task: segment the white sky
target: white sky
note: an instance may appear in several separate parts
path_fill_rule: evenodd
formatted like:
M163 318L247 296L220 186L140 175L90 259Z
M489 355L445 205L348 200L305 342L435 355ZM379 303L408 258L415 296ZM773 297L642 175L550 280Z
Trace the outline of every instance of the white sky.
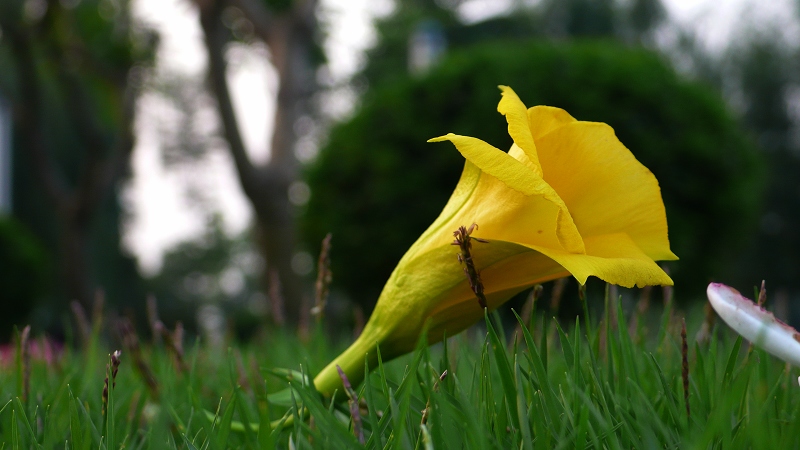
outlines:
M139 101L137 118L137 144L132 161L133 178L123 190L123 198L130 220L125 226L124 245L138 260L143 271L150 274L159 270L163 251L179 242L197 236L204 228L202 213L188 204L185 193L187 184L202 189L207 203L223 215L226 231L233 233L243 230L250 222L251 210L239 186L231 160L222 149L213 150L205 162L187 172L164 168L160 150L160 129L170 118L170 107L155 94L147 94ZM793 41L800 34L788 16L794 13L792 0L664 0L670 15L678 22L696 30L702 42L710 49L721 50L746 17L750 23L773 23ZM250 153L256 161L264 161L268 156L268 139L271 133L272 99L276 86L275 76L267 61L267 52L264 48L249 49L239 47L228 53L232 62L229 77L244 139ZM191 0L133 0L134 13L159 31L161 39L157 63L158 72L203 78L206 61L196 10ZM375 38L370 24L373 17L391 11L391 0L322 0L321 22L328 27L326 49L331 77L335 82L344 80L358 69L363 57L362 52ZM470 0L462 9L462 16L470 21L502 12L513 0ZM216 122L210 117L210 127Z

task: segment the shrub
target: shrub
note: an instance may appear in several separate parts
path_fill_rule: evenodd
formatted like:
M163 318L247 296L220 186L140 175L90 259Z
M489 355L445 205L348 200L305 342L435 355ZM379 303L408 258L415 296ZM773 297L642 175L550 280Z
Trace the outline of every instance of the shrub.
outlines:
M425 143L427 139L451 132L480 138L502 149L511 147L504 118L496 112L499 84L510 85L527 105L542 104L564 108L577 119L610 123L623 143L658 177L667 211L673 250L682 260L670 266L679 289L698 289L709 277L725 271L751 227L760 197L760 158L718 95L709 88L679 76L663 58L647 50L626 48L610 42L549 43L540 41L487 43L451 54L424 78L409 77L371 88L354 117L332 129L329 140L305 175L313 193L301 221L306 242L317 243L330 230L334 237L332 264L335 283L361 304L370 307L401 255L436 217L450 195L463 166L463 159L453 147Z

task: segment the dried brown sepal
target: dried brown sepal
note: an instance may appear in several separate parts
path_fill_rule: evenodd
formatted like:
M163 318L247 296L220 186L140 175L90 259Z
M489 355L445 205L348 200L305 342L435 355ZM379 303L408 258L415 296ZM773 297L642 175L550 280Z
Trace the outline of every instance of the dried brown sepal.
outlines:
M178 321L175 326L174 330L171 337L170 343L177 360L178 364L182 371L187 371L186 363L184 357L185 352L183 347L184 329L182 322Z
M690 417L689 390L689 374L688 351L687 335L685 317L682 321L681 336L682 371L683 391L687 417L687 422Z
M181 373L185 373L188 369L184 356L183 341L184 329L181 321L176 322L175 331L171 332L160 320L155 323L154 329L163 339L166 347L173 357L177 370Z
M698 344L703 345L707 344L710 340L712 331L715 324L716 318L716 314L713 308L710 303L706 302L704 309L705 317L703 322L701 326L696 335L695 339Z
M20 334L19 341L20 362L21 366L20 368L22 379L22 397L24 402L28 401L30 390L31 358L30 343L29 344L31 326L27 325Z
M115 386L115 381L121 361L121 350L115 350L111 355L111 366L112 384L112 388L116 387Z
M77 327L77 329L81 339L81 343L85 350L88 346L92 330L84 309L78 301L72 301L70 305Z
M766 297L765 280L762 280L758 297L757 305L759 306L763 306L766 301Z
M361 420L358 398L349 381L349 380L339 365L337 365L337 370L342 381L345 392L348 397L348 402L353 424L353 431L360 444L365 444L365 440Z
M128 423L136 423L133 421L137 418L137 413L140 409L140 405L141 391L139 390L135 390L132 396L126 419Z
M481 308L487 308L487 300L484 293L484 287L479 274L474 264L471 253L471 242L473 239L482 243L488 243L488 241L480 238L472 237L471 233L478 228L478 224L474 223L468 228L461 226L453 233L455 239L452 244L460 247L460 252L457 256L459 262L465 265L463 269L472 290L475 294Z
M640 337L638 333L640 319L646 312L649 308L650 300L650 295L652 290L652 286L645 286L640 289L640 295L639 300L629 323L629 335L634 337L638 343Z
M118 327L123 346L130 354L134 362L134 366L146 385L150 394L153 399L159 399L159 386L154 374L145 360L142 354L138 337L134 328L128 319L120 319Z
M328 298L330 285L332 281L332 272L330 268L330 255L332 234L328 233L322 241L321 249L317 265L317 277L315 285L315 304L310 313L315 316L318 324L322 321L324 311Z
M554 280L553 287L551 292L550 309L552 314L556 314L559 309L561 300L568 281L568 277L565 277Z
M541 284L537 284L530 292L522 309L520 318L522 319L522 323L529 324L537 301L541 296L543 291L543 287ZM515 341L521 339L522 333L521 324L516 324Z
M111 354L109 355L110 359L109 363L107 363L107 373L104 381L104 385L102 395L102 412L104 416L107 411L109 389L114 389L116 384L116 377L121 361L121 350L116 350ZM109 380L109 372L111 376L111 380Z

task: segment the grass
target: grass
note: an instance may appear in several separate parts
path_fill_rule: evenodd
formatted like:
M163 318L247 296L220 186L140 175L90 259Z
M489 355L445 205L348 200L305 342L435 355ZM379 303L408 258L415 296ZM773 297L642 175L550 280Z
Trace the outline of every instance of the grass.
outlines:
M586 315L566 325L536 314L525 326L500 322L497 315L487 317L485 328L475 329L431 348L421 347L411 355L380 365L354 390L326 400L282 367L313 375L342 348L331 346L329 338L314 332L307 343L277 332L250 345L226 350L196 345L180 361L171 346L142 344L138 354L128 338L114 386L109 388L104 414L103 379L112 372L107 349L100 350L97 329L82 351L68 350L55 362L33 360L17 345L17 358L0 371L0 449L107 449L348 448L391 449L714 448L793 449L800 440L800 419L796 370L741 341L725 329L716 329L707 340L697 343L691 332L685 363L678 317L668 306L659 320L638 320L631 333L618 302L606 297L604 309L595 321ZM688 410L685 403L683 368L688 367ZM284 426L270 430L269 421L281 422ZM290 384L294 389L267 398ZM692 332L701 324L690 320ZM643 323L656 325L648 333Z

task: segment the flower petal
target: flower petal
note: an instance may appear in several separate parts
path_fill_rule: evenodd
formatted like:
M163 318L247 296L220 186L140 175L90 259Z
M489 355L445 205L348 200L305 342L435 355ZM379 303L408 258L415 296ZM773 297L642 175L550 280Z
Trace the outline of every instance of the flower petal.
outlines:
M552 131L565 125L577 121L571 115L564 110L559 108L547 106L535 106L528 109L527 114L530 125L531 133L535 141L541 138Z
M634 157L616 137L612 128L605 124L575 121L552 129L536 141L545 181L561 196L583 237L625 232L647 256L656 260L673 260L678 258L669 249L666 215L658 183L653 174ZM545 116L545 110L539 110L539 117ZM556 109L550 109L550 113L558 114Z
M536 147L528 118L526 107L516 94L510 87L504 86L498 86L502 92L502 96L497 108L498 111L505 116L508 124L508 131L514 142L524 153L531 163L533 171L540 177L542 176L542 170L538 159Z
M404 263L403 273L393 273L386 285L379 301L382 307L374 311L370 323L397 323L390 334L392 339L382 342L382 350L403 353L412 349L426 320L430 319L429 337L434 341L441 339L443 331L452 336L468 327L483 316L483 312L456 257L458 247L448 245L435 248ZM496 308L516 293L535 284L570 275L566 269L550 258L525 246L510 242L492 240L487 243L473 243L472 256L481 277L490 310ZM403 321L399 322L390 320L395 317L404 317Z
M463 208L465 204L471 199L482 175L481 170L470 161L466 161L460 178L453 193L438 217L422 234L409 249L400 261L402 263L415 257L419 254L429 251L437 246L446 245L452 241L452 233L461 225L468 226L472 224L461 223L453 228L453 224L461 220L455 217Z
M595 276L609 283L627 287L651 285L672 285L673 281L652 259L641 250L626 233L615 233L606 235L586 237L584 241L586 246L586 254L582 255L562 251L557 249L535 246L528 246L551 258L571 273L583 285L589 276Z
M434 248L411 259L404 258L398 266L404 269L394 271L387 282L378 301L380 308L376 308L364 332L387 335L392 337L382 342L382 352L386 349L391 355L403 353L412 349L426 320L446 305L459 304L471 314L471 321L463 323L459 328L448 328L449 335L459 332L481 317L483 312L456 257L459 249L448 244ZM532 267L521 264L512 275L496 277L484 267L508 267L507 260L516 261L521 253L533 253L523 246L501 241L487 243L474 243L473 248L473 257L484 281L487 296L490 300L489 306L494 308L509 297L500 298L495 294L510 287L522 289L528 285L527 280L534 281L530 275L538 266ZM541 263L547 266L547 270L563 274L563 269L543 257ZM378 332L371 329L375 324L393 324L390 334L385 329ZM527 270L527 276L519 277L519 272ZM403 321L396 321L396 317L402 317ZM433 338L441 339L440 335Z
M486 173L500 180L509 187L525 195L544 195L549 186L542 182L541 176L537 176L531 169L501 150L481 140L476 138L448 133L447 135L430 139L428 142L436 142L451 141L465 158Z
M773 314L756 305L749 299L741 295L737 290L720 283L711 283L706 290L709 301L715 310L726 323L744 338L762 348L769 353L800 368L800 335L797 330L776 319Z
M498 180L511 189L525 196L539 195L557 206L556 233L560 246L567 251L574 253L581 253L585 252L582 238L565 204L553 188L530 168L507 153L502 151L479 139L451 134L431 139L427 142L439 142L447 140L451 141L465 158L486 174ZM477 196L477 189L472 197L482 205L507 205L506 193L500 193L491 197L487 197L483 194ZM512 222L508 224L512 231L520 231L524 233L533 233L532 229L524 228L523 224ZM534 214L539 212L526 208L528 213ZM477 219L467 217L463 222ZM468 223L458 223L454 228Z
M473 246L473 259L479 271L490 310L496 308L516 293L534 285L558 278L569 276L569 272L552 259L525 246L510 242L492 240L483 245L477 244ZM454 323L448 319L452 313L459 317L465 317L468 311L471 315L471 321L466 322L464 327L469 326L484 314L462 272L465 281L463 285L459 285L453 288L447 298L437 303L430 313L434 327L447 323ZM450 327L447 334L451 334L456 328Z
M581 284L585 284L588 276L595 276L610 283L628 287L648 285L673 285L672 281L666 273L639 249L624 233L595 237L586 241L587 255L580 255L545 247L527 246L512 242L492 240L485 244L473 244L473 260L480 273L490 310L495 308L515 294L533 285L572 274ZM444 330L449 335L460 331L479 319L483 313L462 272L458 271L451 280L458 283L449 288L446 298L439 298L430 311L431 324L430 337L439 339ZM450 258L445 257L442 261L443 267L438 269L426 253L424 261L420 259L418 265L428 273L432 270L447 270Z

